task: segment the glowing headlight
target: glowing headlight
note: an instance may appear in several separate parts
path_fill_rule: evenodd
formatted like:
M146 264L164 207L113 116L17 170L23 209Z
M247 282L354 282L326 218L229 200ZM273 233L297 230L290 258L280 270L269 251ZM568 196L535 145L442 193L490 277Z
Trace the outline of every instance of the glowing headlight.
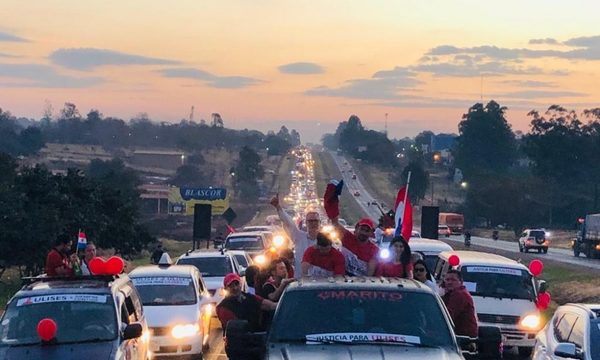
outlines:
M198 324L179 324L181 325L177 325L172 329L171 333L174 338L179 339L187 337L195 336L200 330L200 328Z
M379 255L381 259L388 259L390 256L390 250L388 249L382 249Z
M283 236L279 235L275 235L277 236L274 236L273 241L274 246L279 247L283 246L285 244L285 240Z
M267 259L266 259L265 255L259 254L261 255L257 255L254 259L254 262L258 264L258 265L262 265L266 263Z
M520 324L523 328L528 329L535 330L539 329L540 325L540 318L539 316L534 314L529 314L531 315L527 315L521 319Z

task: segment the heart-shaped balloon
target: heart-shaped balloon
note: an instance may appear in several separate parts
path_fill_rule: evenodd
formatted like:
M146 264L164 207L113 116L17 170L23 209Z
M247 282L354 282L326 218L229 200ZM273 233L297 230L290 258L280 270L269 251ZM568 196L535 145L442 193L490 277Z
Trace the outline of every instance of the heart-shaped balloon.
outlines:
M45 318L40 320L37 326L37 332L40 338L44 341L49 341L53 339L56 335L57 329L57 325L55 321L49 318Z
M90 261L88 265L90 271L92 275L102 275L106 274L106 263L104 259L100 257L95 257L90 260Z
M105 265L105 273L111 275L117 275L123 272L124 266L125 264L123 259L117 256L112 256L112 257L108 259Z

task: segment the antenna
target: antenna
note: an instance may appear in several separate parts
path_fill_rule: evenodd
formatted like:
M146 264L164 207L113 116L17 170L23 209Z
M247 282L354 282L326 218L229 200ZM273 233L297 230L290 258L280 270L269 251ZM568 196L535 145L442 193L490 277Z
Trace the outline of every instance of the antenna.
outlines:
M387 137L387 127L388 113L385 113L385 120L384 129L384 133Z
M194 117L194 107L192 104L189 117L189 121L192 122Z

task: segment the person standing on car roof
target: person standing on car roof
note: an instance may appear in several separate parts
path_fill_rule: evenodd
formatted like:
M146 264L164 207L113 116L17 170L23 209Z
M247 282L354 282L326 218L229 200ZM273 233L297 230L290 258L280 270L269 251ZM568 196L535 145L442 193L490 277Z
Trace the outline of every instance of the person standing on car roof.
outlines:
M452 269L447 271L443 283L445 292L442 297L443 301L446 306L455 325L455 334L467 336L474 338L478 336L478 327L476 314L472 297L463 284L462 274L458 270Z
M316 245L309 247L305 252L302 259L302 272L303 276L325 277L336 275L345 275L345 260L343 255L339 250L332 248L333 242L326 234L320 232L317 236L317 240Z
M280 219L286 232L294 244L295 251L294 268L294 273L296 278L300 278L302 276L301 265L302 256L306 250L306 249L315 244L316 238L321 226L319 213L313 210L306 212L305 219L306 227L307 231L303 231L299 229L290 217L282 208L279 199L279 194L277 194L271 199L270 203L276 209Z
M68 255L73 242L67 234L62 234L57 237L55 245L50 251L47 256L45 266L45 271L48 276L73 276L74 272Z
M411 260L411 250L407 241L401 236L397 236L392 239L389 246L390 254L390 260L378 264L375 274L376 276L391 277L398 277L412 279L413 277L413 266Z
M223 285L227 291L227 295L216 307L217 316L221 323L223 331L225 330L229 321L238 319L248 321L249 331L254 332L265 330L261 321L262 315L262 311L274 311L277 305L276 303L256 295L249 294L241 291L241 279L239 275L235 273L229 273L224 278Z

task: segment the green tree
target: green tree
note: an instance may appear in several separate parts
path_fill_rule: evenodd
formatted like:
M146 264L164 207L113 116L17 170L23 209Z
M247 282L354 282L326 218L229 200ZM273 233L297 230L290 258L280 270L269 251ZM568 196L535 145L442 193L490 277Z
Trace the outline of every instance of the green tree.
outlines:
M239 157L235 170L235 182L236 190L242 200L249 201L255 201L259 196L259 189L257 180L262 179L264 171L260 163L261 160L259 155L252 149L246 146L240 150Z
M493 100L486 105L478 103L472 106L467 113L463 115L463 119L459 124L459 133L454 154L457 167L461 169L466 178L493 173L497 174L504 172L514 163L517 153L515 138L510 126L504 116L506 108L501 106Z
M396 181L397 181L404 185L408 176L409 170L411 174L409 189L409 195L412 202L416 204L420 200L424 198L429 184L429 174L423 167L419 162L410 162L402 171L399 175L400 176L396 175Z

